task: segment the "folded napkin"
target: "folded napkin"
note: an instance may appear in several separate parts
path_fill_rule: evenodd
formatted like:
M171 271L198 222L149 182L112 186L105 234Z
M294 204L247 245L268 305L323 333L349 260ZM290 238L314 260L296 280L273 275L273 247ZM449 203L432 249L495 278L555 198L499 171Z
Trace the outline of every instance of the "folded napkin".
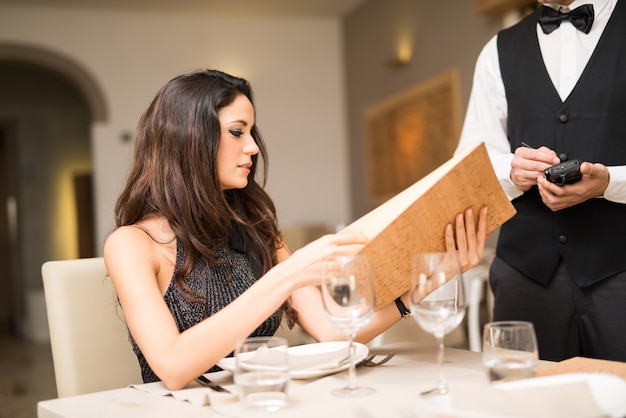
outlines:
M288 351L289 365L291 370L302 370L315 369L319 370L336 368L349 360L349 349L347 343L343 342L322 343L311 345L293 346ZM317 348L317 351L310 348L312 347Z
M348 343L345 341L332 341L326 342L300 345L289 347L287 351L289 363L289 368L293 379L308 379L314 377L319 377L329 373L333 373L348 367L349 363L349 355ZM218 362L218 366L233 373L235 372L236 365L235 358L231 357L227 357ZM366 356L369 351L366 345L355 343L355 361L358 361Z
M170 396L179 401L185 401L198 406L206 406L216 402L220 402L224 400L237 399L236 392L236 387L232 384L224 384L224 378L231 376L228 372L210 373L210 379L218 383L232 392L218 392L210 388L201 385L195 381L188 384L184 389L178 390L170 390L161 382L157 382L131 385L132 388L158 396Z
M322 411L332 414L339 404L345 403L345 399L335 397L330 394L330 388L344 386L346 383L345 379L330 377L311 382L293 381L289 382L288 397L288 406L284 409L265 415L253 410L246 409L239 400L236 387L232 384L227 384L229 377L219 378L223 373L230 374L226 372L219 372L205 375L229 390L233 393L217 392L193 382L182 390L172 391L168 389L160 382L132 385L133 388L158 396L170 396L177 400L187 402L197 406L209 407L221 417L254 418L271 415L272 418L286 418L311 416L310 412L311 408L320 407Z
M238 354L236 361L248 370L269 370L286 371L287 367L286 356L285 350L279 348L259 347L257 350Z
M451 406L453 410L469 412L485 417L538 418L597 418L606 416L596 403L588 385L584 380L554 385L521 386L516 388L508 389L500 388L496 385L457 384L451 386Z

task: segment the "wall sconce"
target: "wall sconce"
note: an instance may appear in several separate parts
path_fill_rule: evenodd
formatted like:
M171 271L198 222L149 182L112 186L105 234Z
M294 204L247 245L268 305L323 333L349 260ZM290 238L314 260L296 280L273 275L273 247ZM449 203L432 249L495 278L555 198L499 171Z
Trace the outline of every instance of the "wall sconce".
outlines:
M389 68L398 68L406 66L411 62L412 56L412 38L409 32L399 35L396 45L396 50L394 56L389 58L384 61L384 65Z
M391 57L387 59L384 61L384 65L389 68L400 68L406 66L410 63L410 59L403 58L399 56L395 56L397 57Z

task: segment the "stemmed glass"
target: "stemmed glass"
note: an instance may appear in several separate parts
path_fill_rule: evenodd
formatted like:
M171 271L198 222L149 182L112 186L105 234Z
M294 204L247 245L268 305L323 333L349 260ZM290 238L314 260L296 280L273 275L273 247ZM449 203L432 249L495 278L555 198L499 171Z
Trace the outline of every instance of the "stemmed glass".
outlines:
M439 379L436 387L422 393L423 396L446 394L450 390L444 372L444 336L456 328L461 322L464 316L466 307L465 296L463 286L462 270L457 254L453 252L440 252L438 253L422 253L415 255L412 273L411 302L411 312L413 317L422 328L436 338L438 347Z
M333 390L331 393L336 396L345 397L356 397L368 395L375 393L375 389L357 385L354 358L355 346L353 342L357 332L368 323L374 312L376 295L373 274L366 255L358 254L353 256L342 256L330 258L326 261L324 278L321 288L323 302L326 314L336 327L346 334L348 340L350 360L349 373L349 382L346 387Z

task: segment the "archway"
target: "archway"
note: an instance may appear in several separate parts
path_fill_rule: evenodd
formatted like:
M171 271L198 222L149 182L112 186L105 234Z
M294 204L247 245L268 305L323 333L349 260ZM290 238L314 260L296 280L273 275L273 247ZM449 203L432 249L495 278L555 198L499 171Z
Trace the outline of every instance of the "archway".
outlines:
M93 77L84 67L72 59L59 52L53 52L48 49L25 44L0 43L0 61L10 61L34 64L51 70L60 73L75 83L83 94L90 108L92 122L99 122L108 120L108 108L102 91L96 80Z
M0 309L0 331L8 329L13 333L36 339L47 339L47 327L40 272L41 264L50 259L75 258L94 255L93 197L91 191L91 127L93 123L106 121L108 113L103 94L94 78L79 64L62 54L30 45L0 44L0 82L4 93L0 100L0 149L2 153L0 180L5 186L0 204L4 209L1 220L10 219L5 228L0 228L5 234L0 240L6 244L2 264L9 267L0 278L0 293L11 295L4 309Z

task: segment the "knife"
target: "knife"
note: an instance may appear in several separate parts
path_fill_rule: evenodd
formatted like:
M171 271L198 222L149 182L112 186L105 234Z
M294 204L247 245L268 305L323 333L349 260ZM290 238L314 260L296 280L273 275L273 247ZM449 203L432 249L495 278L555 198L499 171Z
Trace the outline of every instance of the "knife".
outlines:
M208 387L216 391L230 393L230 391L229 390L210 380L201 374L199 377L194 380L203 386Z

